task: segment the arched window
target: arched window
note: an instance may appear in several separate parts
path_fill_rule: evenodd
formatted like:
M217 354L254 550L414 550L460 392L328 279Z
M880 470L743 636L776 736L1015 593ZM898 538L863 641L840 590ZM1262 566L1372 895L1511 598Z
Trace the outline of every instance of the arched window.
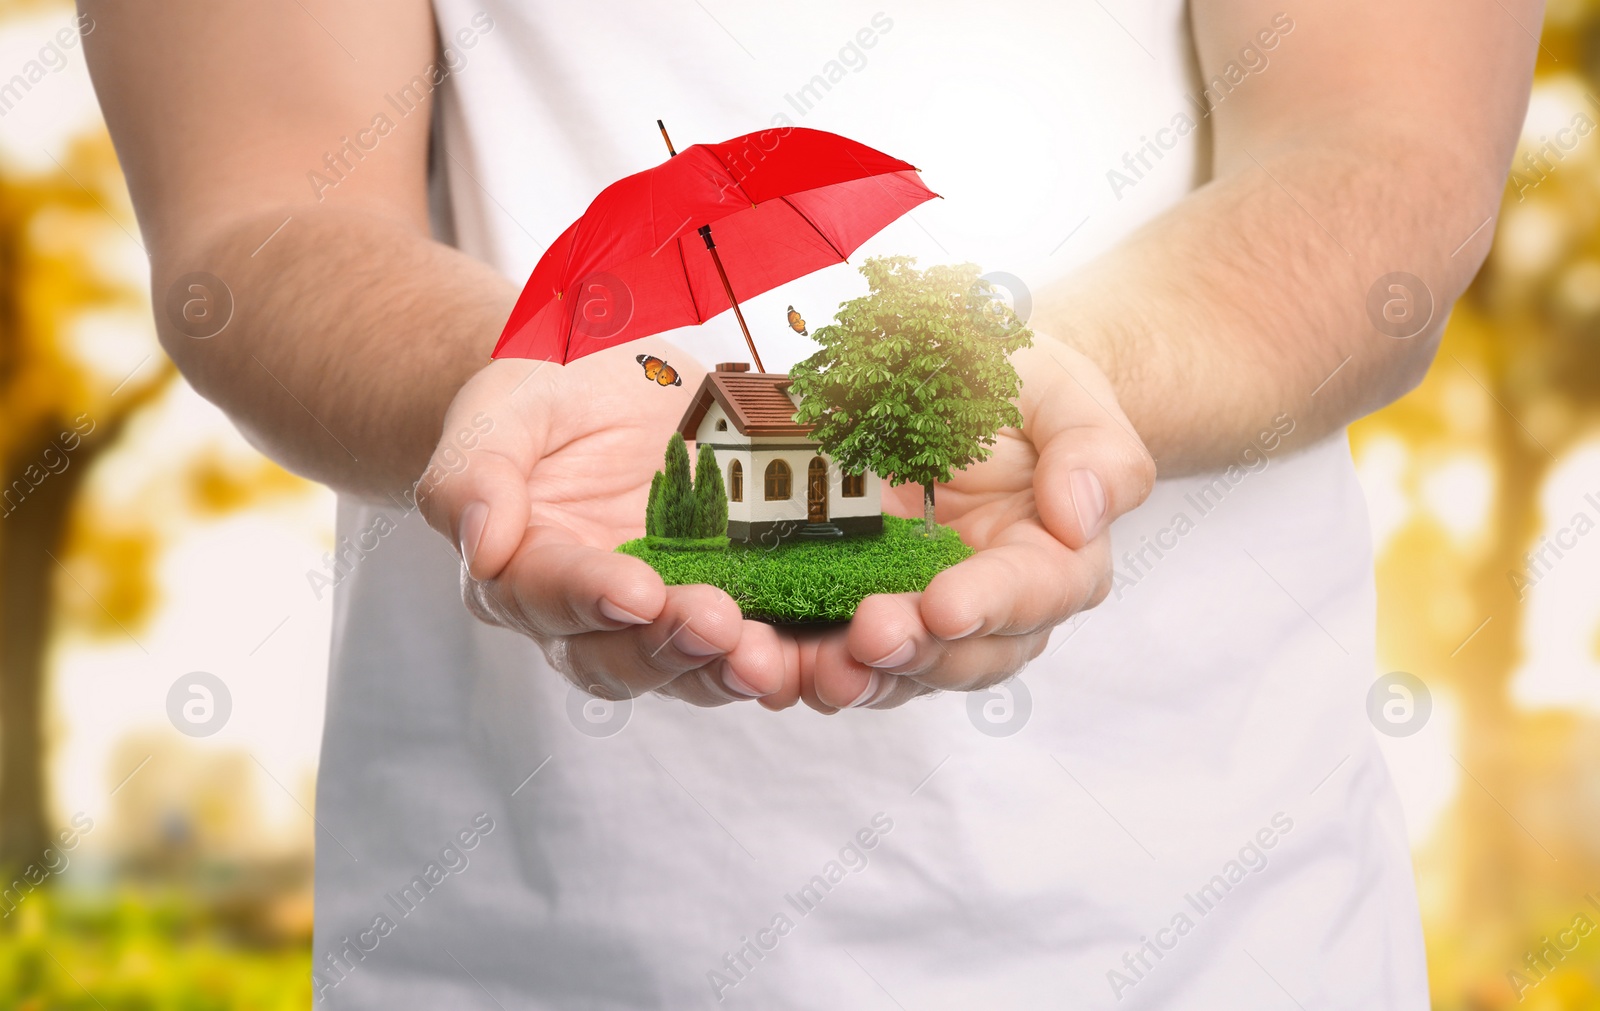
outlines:
M733 502L743 502L743 475L741 462L734 460L730 463L728 481L729 499Z
M791 496L791 471L787 463L780 459L772 461L765 470L765 498L769 501L788 500Z
M855 498L865 496L865 483L863 474L847 474L842 474L842 488L841 493L842 497Z
M728 429L727 419L718 419L715 423L714 427L716 431L727 431Z

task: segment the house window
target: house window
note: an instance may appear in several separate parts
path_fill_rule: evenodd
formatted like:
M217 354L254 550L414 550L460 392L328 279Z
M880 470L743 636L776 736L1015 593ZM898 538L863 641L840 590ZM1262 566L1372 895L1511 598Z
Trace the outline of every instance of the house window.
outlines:
M865 496L865 482L863 474L847 474L842 475L842 497L851 498L860 498Z
M788 500L791 496L791 471L787 463L781 460L774 460L767 467L765 471L765 498L769 501Z
M727 419L717 419L714 427L716 431L723 432L728 430Z
M728 486L730 502L743 502L743 479L742 464L737 460L730 462Z

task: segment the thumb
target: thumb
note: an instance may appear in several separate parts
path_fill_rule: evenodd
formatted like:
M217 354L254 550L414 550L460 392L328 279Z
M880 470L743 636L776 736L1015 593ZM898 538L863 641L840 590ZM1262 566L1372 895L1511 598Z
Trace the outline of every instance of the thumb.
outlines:
M527 481L537 457L535 431L529 426L528 410L513 398L532 371L519 362L510 364L495 363L480 371L459 391L446 416L441 439L418 485L416 498L428 523L455 545L471 576L479 580L495 578L506 566L522 542L530 517L530 498Z
M473 579L494 579L505 567L521 543L530 519L530 503L526 477L516 463L492 449L454 455L454 469L442 466L440 456L448 447L441 445L418 487L418 502L429 525L452 541Z
M1088 359L1048 339L1039 341L1054 346L1045 351L1044 367L1055 372L1032 399L1034 409L1025 420L1025 431L1039 454L1034 480L1036 507L1047 530L1070 549L1081 549L1106 530L1112 521L1142 503L1151 491L1156 475L1155 463L1115 399L1111 384Z

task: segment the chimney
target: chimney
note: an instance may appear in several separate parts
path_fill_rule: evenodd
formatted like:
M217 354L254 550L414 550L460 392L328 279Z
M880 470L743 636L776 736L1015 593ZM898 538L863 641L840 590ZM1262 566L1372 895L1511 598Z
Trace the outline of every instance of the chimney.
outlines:
M741 362L723 362L715 364L715 371L721 373L746 372L750 371L750 364Z

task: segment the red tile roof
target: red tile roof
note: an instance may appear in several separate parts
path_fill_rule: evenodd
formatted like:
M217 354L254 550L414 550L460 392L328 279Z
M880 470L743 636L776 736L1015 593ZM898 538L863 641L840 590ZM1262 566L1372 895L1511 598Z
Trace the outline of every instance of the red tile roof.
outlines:
M680 421L679 430L685 439L692 440L713 401L721 405L740 434L747 435L804 436L810 434L814 426L794 422L796 406L786 391L790 381L788 375L719 370L707 373L689 409Z

